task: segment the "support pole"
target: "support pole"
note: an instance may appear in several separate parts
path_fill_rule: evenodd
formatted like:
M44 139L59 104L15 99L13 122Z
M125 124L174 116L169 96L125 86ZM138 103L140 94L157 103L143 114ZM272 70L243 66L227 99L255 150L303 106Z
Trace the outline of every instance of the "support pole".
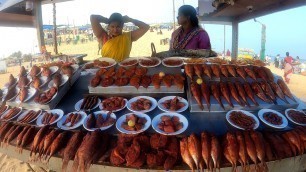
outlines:
M53 2L53 38L54 48L54 52L57 56L58 53L57 42L57 36L56 29L57 31L56 22L56 4L57 3Z
M34 3L35 3L35 25L37 33L38 44L40 51L42 47L45 46L44 36L43 27L42 14L41 5L41 1L36 0Z
M224 57L225 59L226 54L225 50L226 52L225 48L226 40L226 26L224 24L224 48L223 46L224 52Z
M236 59L238 56L238 21L233 21L232 26L232 51L231 55L232 59Z
M172 0L173 2L173 30L177 29L176 28L175 21L175 2L176 1Z

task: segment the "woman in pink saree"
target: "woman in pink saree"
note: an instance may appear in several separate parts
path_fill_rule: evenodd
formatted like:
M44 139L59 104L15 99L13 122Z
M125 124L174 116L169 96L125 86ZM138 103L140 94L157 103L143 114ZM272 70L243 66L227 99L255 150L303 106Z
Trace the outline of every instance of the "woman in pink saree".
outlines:
M200 27L195 8L189 5L184 5L179 8L178 13L178 17L177 17L180 27L173 32L172 35L170 43L170 50L192 49L194 50L201 49L211 49L211 46L209 37L206 31Z
M289 57L289 52L286 52L286 56L284 60L284 77L287 84L289 84L290 79L293 72L293 67L292 65L293 59L290 55Z

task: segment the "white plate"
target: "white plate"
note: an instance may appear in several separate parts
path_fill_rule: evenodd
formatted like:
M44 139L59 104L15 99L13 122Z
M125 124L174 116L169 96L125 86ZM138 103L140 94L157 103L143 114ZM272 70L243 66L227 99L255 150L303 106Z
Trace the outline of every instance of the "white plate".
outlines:
M136 66L137 65L139 61L138 62L138 58L137 58L132 57L128 58L118 64L119 66L126 67ZM133 64L129 65L122 65L123 63L131 61L132 60L137 60L137 62Z
M2 116L2 114L6 113L6 112L9 108L9 106L7 105L5 105L6 109L1 113L0 112L0 116Z
M83 127L87 130L89 131L93 131L97 129L99 129L103 131L103 130L107 130L109 128L113 126L116 121L116 116L114 113L111 113L110 117L114 119L115 119L115 122L112 124L108 126L99 128L87 128L86 123L88 119L89 115L86 117L83 123ZM98 111L93 113L97 119L97 116L102 114L103 118L106 118L107 114L109 111Z
M15 87L16 96L15 94L11 99L10 99L6 101L11 101L15 100L19 93L20 89L17 87ZM7 95L6 94L6 96L7 96ZM4 96L4 98L5 98L5 97Z
M17 118L17 122L18 122L24 118L30 111L31 110L27 110L25 111ZM43 110L38 109L38 110L34 110L36 114L39 110L39 113L36 117L37 118L35 118L27 123L29 123L29 124L36 120L40 115L41 117L42 111Z
M35 88L28 88L28 94L26 98L23 102L23 103L28 101L36 95L37 91ZM21 101L19 99L19 92L18 95L16 98L15 102L17 103L21 103Z
M74 107L76 108L74 109L78 111L82 110L80 109L84 99L79 100L77 103L76 103ZM88 110L92 110L95 109L100 105L101 101L98 97L98 102L97 103L92 109L88 109Z
M226 119L229 123L229 124L238 129L245 130L245 129L238 126L232 122L229 118L230 114L235 111L244 113L246 115L252 117L255 121L256 123L253 129L254 129L254 130L258 128L260 123L257 117L253 114L247 111L241 110L230 110L232 111L228 111L226 115Z
M137 96L139 97L135 97L129 100L127 104L127 107L130 111L135 112L145 113L149 112L153 110L157 107L157 102L154 98L146 96ZM152 105L151 104L151 108L148 110L137 111L132 109L131 106L132 103L137 101L137 100L141 98L144 98L150 100Z
M51 72L51 76L56 73L59 69L59 67L57 66L53 66L49 67L49 68Z
M49 103L57 96L58 92L58 89L57 91L54 95L48 102L44 103L38 103L41 104L45 104L45 105ZM51 89L49 89L44 92L44 93L50 90ZM41 94L43 94L42 92ZM39 95L40 95L40 94L39 93Z
M52 125L56 123L63 117L64 113L61 109L51 109L53 110L49 110L43 113L37 118L36 123L38 127L42 127L46 125L42 123L42 119L43 119L45 114L47 113L58 114L58 118L53 122L49 125Z
M57 123L58 128L65 130L71 130L77 128L83 124L83 122L87 115L85 112L79 111L81 112L73 112L69 113L61 118ZM63 124L68 116L73 113L77 113L82 115L82 117L80 121L76 123L75 124L73 127L68 127L67 125L63 125Z
M110 65L105 67L100 67L99 65L99 68L106 68L104 69L109 68L115 66L117 63L114 59L106 57L101 57L103 58L99 58L99 61L105 61L110 63Z
M155 57L142 57L144 58L140 58L139 61L139 65L142 67L150 68L159 66L161 64L161 60L159 58ZM149 60L147 59L151 60L149 59L154 59L158 60L158 63L157 64L152 66L148 66L141 64L142 59L143 60L147 60L145 59Z
M183 66L184 63L182 58L180 57L168 57L170 58L166 58L162 60L162 64L167 67L179 67ZM180 65L176 65L172 66L165 64L166 63L164 62L168 60L180 60L181 62L181 64Z
M158 108L163 111L166 112L175 112L179 113L184 111L188 109L188 101L185 99L181 97L177 96L168 96L166 97L165 97L159 100L158 103ZM185 106L180 109L176 111L170 111L170 110L163 107L162 103L166 101L167 100L171 100L175 98L176 97L178 97L180 103L181 102L185 104Z
M149 116L145 114L136 112L132 112L134 113L129 113L122 116L117 120L116 124L116 128L121 132L127 134L137 134L141 133L145 131L149 128L151 124L151 120ZM141 130L137 131L132 131L126 130L121 127L121 124L126 121L126 116L128 115L132 115L130 114L135 114L136 116L144 118L143 117L148 121L146 123Z
M188 121L185 116L182 115L177 113L169 112L167 113L162 113L154 117L152 121L152 126L155 131L161 134L166 135L177 135L183 133L188 127ZM163 131L158 128L158 125L161 121L161 117L166 115L171 117L175 116L178 117L181 123L183 123L183 128L181 128L181 129L177 131L172 133L168 133Z
M49 78L45 76L43 76L39 77L39 78L41 82L41 84L39 88L41 88L45 86L48 81ZM31 86L33 88L34 88L33 83L32 81Z
M301 112L306 115L305 112L301 111L302 110L293 109L286 109L285 112L286 117L293 123L297 125L304 126L306 126L306 124L302 124L294 121L289 115L288 112L291 110L292 110L296 111Z
M61 83L60 87L64 85L69 79L68 75L62 75L61 82ZM54 84L53 79L49 82L48 87L50 88L54 86Z
M258 116L261 121L270 127L278 129L282 129L286 127L287 127L288 123L288 122L285 116L278 112L274 110L268 109L262 109L258 112ZM282 122L284 122L280 125L275 125L270 123L264 119L263 115L268 112L271 112L277 115L282 118Z
M117 112L123 110L127 105L127 101L128 103L127 99L124 99L125 103L126 102L124 106L120 109L112 111L113 112ZM104 100L99 104L99 109L102 110L108 111L105 109L103 109L102 104Z
M86 72L94 74L96 74L96 72L101 68L95 67L87 69L85 69L85 66L89 64L93 64L93 62L88 62L84 64L83 68Z
M2 97L1 95L0 100L2 100L2 102L7 93L8 89L6 88L1 89L2 91Z
M19 113L18 113L11 118L6 120L3 121L9 121L13 119L18 116L18 115L22 113L22 107L17 107L20 109ZM9 110L8 110L1 116L1 120L3 120L4 117L8 114Z

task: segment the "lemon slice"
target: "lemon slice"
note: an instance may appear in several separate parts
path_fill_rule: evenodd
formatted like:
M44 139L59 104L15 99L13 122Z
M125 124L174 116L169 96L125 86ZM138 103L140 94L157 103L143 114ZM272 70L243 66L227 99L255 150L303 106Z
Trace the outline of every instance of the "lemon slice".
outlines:
M128 126L133 127L135 126L135 122L131 120L128 121Z
M199 77L196 81L198 85L199 83L199 85L203 83L203 80L200 78Z
M159 75L160 79L161 78L165 76L165 73L164 72L160 72Z

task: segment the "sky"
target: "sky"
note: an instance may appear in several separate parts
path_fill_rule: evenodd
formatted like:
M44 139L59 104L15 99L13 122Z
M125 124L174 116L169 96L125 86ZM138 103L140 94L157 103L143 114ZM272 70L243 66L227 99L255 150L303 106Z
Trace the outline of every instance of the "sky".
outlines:
M156 0L152 1L144 0L113 0L109 1L103 0L75 0L57 4L57 24L82 25L89 24L89 18L90 14L99 14L107 17L114 12L118 12L143 21L147 23L168 22L173 21L172 0ZM279 55L284 56L286 51L289 51L292 56L306 59L306 23L301 20L306 17L306 6L280 12L257 18L261 22L267 26L266 33L266 54L273 56ZM0 27L0 59L9 55L13 52L20 50L24 53L36 53L38 50L37 45L36 30L32 28L12 28ZM260 53L261 35L261 25L251 20L239 24L239 48L249 48L254 49L256 53ZM203 26L210 36L212 48L217 51L223 51L224 37L224 25L209 25L207 24ZM43 24L52 24L52 5L43 5ZM226 26L226 35L225 39L226 45L226 50L231 48L231 26ZM185 0L185 3L197 7L198 5L198 0ZM183 0L175 0L175 7L176 11L183 4Z

